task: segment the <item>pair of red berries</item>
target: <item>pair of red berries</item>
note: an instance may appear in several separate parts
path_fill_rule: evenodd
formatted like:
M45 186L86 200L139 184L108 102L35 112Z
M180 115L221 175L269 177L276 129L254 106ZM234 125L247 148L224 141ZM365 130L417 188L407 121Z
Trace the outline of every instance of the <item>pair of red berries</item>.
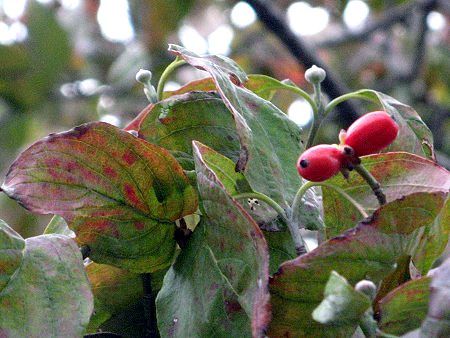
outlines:
M341 131L339 136L341 145L318 145L310 148L303 153L298 160L297 165L297 170L302 177L310 181L319 182L326 180L355 163L360 156L376 153L380 151L392 143L397 136L399 128L397 124L390 115L383 111L376 111L364 115L358 119L349 127L347 131Z

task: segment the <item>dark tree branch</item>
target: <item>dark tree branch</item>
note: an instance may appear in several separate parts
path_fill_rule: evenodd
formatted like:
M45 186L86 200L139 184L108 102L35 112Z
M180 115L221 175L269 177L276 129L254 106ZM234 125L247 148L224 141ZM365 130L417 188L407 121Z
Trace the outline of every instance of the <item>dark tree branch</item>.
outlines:
M145 338L158 338L159 336L157 325L156 311L155 298L152 291L152 279L150 273L142 273L141 276L143 284L144 295L143 298L143 302L145 326Z
M380 18L367 24L367 26L356 32L346 32L340 36L325 40L319 41L315 44L321 48L327 48L334 47L349 43L360 42L367 40L367 37L379 30L386 30L398 23L404 22L411 14L416 9L428 12L434 7L438 5L439 1L433 0L419 0L396 6L385 11L384 15Z
M408 15L415 14L417 15L416 41L415 42L414 53L409 63L408 71L401 73L396 73L392 71L392 75L384 80L380 85L380 89L386 90L392 88L397 82L410 83L416 80L422 72L426 54L426 38L428 29L427 22L427 15L437 6L438 2L437 0L423 0L413 3L414 7L412 7L408 13ZM413 10L413 13L409 12Z
M316 53L312 48L307 46L305 42L291 31L279 10L272 5L271 1L257 0L245 0L256 12L261 22L273 33L278 37L297 60L307 68L315 65L325 70L327 74L326 78L322 83L322 89L331 99L342 95L349 91L345 84L341 82L338 78L318 57ZM357 108L351 101L345 101L337 108L340 112L340 115L348 124L358 117Z

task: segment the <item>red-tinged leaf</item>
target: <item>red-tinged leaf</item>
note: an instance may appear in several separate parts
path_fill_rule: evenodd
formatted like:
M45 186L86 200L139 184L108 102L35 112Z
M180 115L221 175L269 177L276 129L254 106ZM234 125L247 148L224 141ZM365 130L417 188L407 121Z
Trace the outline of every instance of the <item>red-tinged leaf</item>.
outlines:
M413 251L416 244L416 233L419 228L429 223L441 209L445 198L444 193L417 193L390 203L377 210L371 218L361 223L356 227L347 231L342 235L327 241L311 252L281 265L280 269L270 281L273 319L269 327L269 336L280 337L284 336L301 337L335 337L342 333L331 328L312 321L311 313L321 301L324 288L332 269L344 277L353 285L360 280L369 279L377 283L395 268L395 264L399 257L409 254Z
M442 192L447 194L450 188L450 173L432 161L409 153L398 152L373 155L362 158L362 163L380 183L388 201L392 201L417 192ZM440 214L435 217L421 233L416 234L421 242L418 247L413 261L422 273L426 273L436 258L442 253L445 248L450 230L450 219L444 215L448 215L450 203L447 203L441 210ZM328 238L338 235L356 223L362 217L357 210L332 189L323 188L323 194L326 229ZM327 182L339 187L356 200L370 213L377 208L377 200L367 183L356 173L351 173L348 181L340 176L334 177Z
M301 129L282 112L270 102L263 99L244 87L247 78L245 73L230 59L210 55L200 56L179 46L171 45L169 49L194 67L205 70L211 75L215 83L217 90L225 104L233 115L239 137L241 148L239 159L236 165L236 171L245 171L247 178L254 189L271 197L284 207L292 201L301 182L298 174L294 165L302 148L300 142Z
M84 268L80 251L72 239L62 235L44 235L24 240L4 223L0 221L0 250L2 258L0 262L10 262L9 267L16 270L11 274L12 269L4 271L0 265L0 280L4 281L4 275L10 274L0 293L0 337L52 337L56 336L67 337L81 337L87 325L93 309L93 298L89 283Z
M157 300L158 323L162 336L183 337L203 337L207 336L222 337L261 337L268 323L270 312L268 305L268 256L267 245L259 227L238 203L231 198L218 178L203 160L196 144L194 144L194 152L199 190L202 201L204 213L186 248L182 250L176 261L167 274Z
M170 264L175 250L175 242L173 238L174 221L197 210L197 196L180 166L167 150L139 139L113 126L101 122L86 124L64 133L50 135L24 151L10 168L2 188L7 195L15 199L27 208L38 213L53 213L63 217L77 236L77 241L81 244L87 244L91 249L90 256L94 261L111 264L138 272L154 271Z
M125 126L124 130L127 131L131 132L136 131L136 133L139 129L140 125L142 121L148 114L153 108L153 104L150 104L141 111L127 126Z
M403 284L389 293L384 298L380 300L378 305L379 311L377 314L380 329L389 334L402 335L419 327L421 323L426 317L430 292L429 289L431 279L427 276L419 279L413 280Z
M232 116L218 95L214 93L198 92L189 92L189 93L177 96L173 96L157 103L153 107L141 121L139 128L139 137L169 150L186 170L194 170L194 163L192 155L192 141L197 140L213 148L233 160L237 160L239 155L239 142Z

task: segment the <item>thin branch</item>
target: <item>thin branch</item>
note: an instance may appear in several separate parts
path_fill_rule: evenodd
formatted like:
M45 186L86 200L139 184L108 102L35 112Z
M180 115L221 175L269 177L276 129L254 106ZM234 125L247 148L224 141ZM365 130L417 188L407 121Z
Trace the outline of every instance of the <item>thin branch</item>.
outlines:
M331 99L342 95L350 91L325 64L319 58L314 50L307 46L303 40L295 35L290 29L286 23L283 16L278 9L273 6L270 1L258 0L245 0L256 12L261 22L272 32L278 37L297 60L307 68L315 65L325 70L327 74L326 78L322 83L323 90ZM340 112L340 116L348 122L352 121L358 117L357 108L353 103L346 101L339 108Z

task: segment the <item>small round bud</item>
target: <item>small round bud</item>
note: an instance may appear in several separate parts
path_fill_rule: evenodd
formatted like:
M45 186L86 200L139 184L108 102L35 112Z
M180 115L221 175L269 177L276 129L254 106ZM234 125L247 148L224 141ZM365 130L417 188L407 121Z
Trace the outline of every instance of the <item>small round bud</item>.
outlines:
M321 68L314 65L312 67L305 71L305 78L309 83L314 84L320 83L325 79L326 75L326 74L325 70Z
M376 296L377 292L377 288L375 284L371 281L369 280L360 280L355 286L355 290L364 294L370 298L370 300L374 300Z
M142 83L142 84L146 84L149 83L152 77L152 73L149 70L141 69L137 72L136 77L136 81Z

